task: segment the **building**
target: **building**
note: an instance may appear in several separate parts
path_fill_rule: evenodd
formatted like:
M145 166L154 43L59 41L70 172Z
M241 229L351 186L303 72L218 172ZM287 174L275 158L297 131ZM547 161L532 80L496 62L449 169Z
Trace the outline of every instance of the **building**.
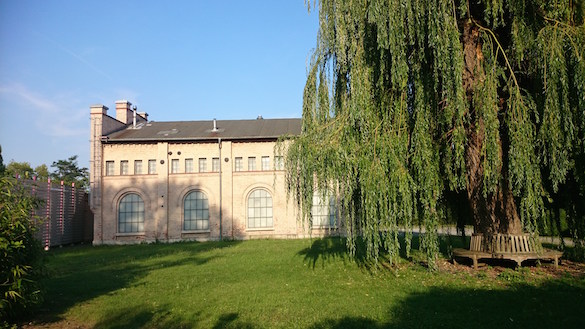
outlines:
M301 133L301 119L271 119L192 121L160 122L148 121L148 115L132 109L130 101L116 101L116 118L109 116L107 107L100 105L91 106L90 205L94 215L94 244L111 244L162 241L270 238L294 238L308 235L298 220L296 207L286 195L282 157L275 154L276 140L283 135L295 135ZM317 201L314 210L315 235L335 228L335 208L329 204L322 206Z

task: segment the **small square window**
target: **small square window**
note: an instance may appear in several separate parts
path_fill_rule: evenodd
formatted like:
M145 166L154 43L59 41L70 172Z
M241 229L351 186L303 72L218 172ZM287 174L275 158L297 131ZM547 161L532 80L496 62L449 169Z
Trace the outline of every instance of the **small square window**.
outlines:
M142 160L135 160L134 163L134 173L135 175L139 175L142 174Z
M212 158L212 171L215 172L219 172L220 170L220 159L218 158Z
M205 158L199 158L199 172L207 172L207 159Z
M171 173L179 173L179 159L172 159L171 162Z
M283 157L281 156L276 156L275 159L275 170L284 170L284 164Z
M148 160L148 174L156 174L156 160L152 159Z
M261 161L261 170L266 171L270 170L270 160L269 156L262 156Z
M243 171L243 161L242 157L236 157L235 160L234 165L234 169L237 173L239 171Z
M187 158L189 159L185 159L185 171L186 173L190 173L194 172L194 163L192 158Z
M113 176L114 174L114 161L106 161L105 175L108 176Z
M120 162L120 175L128 175L129 173L128 162L127 160L123 160L121 161Z
M248 157L248 171L255 171L256 169L256 157Z

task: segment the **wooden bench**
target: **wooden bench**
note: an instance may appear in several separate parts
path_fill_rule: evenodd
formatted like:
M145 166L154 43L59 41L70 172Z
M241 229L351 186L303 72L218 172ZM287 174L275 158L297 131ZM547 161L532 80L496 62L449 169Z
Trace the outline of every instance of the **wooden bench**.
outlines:
M536 260L552 260L556 268L563 253L558 251L541 248L540 244L535 244L535 239L528 234L513 235L507 234L497 234L493 236L491 240L485 239L482 234L473 234L471 238L469 250L459 248L453 249L453 261L455 261L455 257L466 258L472 259L474 268L478 269L478 261L481 259L508 259L516 262L517 266L521 266L522 262L529 259Z

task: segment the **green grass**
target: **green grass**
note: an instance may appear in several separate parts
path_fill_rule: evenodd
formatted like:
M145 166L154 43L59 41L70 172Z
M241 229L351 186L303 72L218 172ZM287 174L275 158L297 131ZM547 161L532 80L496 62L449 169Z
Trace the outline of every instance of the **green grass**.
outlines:
M103 328L349 328L357 327L370 328L508 328L526 327L567 328L585 327L585 279L566 275L555 278L544 275L532 276L533 271L507 269L495 277L491 277L484 271L430 272L417 262L403 260L393 267L372 267L362 259L352 260L347 257L343 239L314 239L310 240L269 240L92 247L82 246L57 249L49 252L48 262L50 277L44 282L47 292L46 302L34 320L50 324Z

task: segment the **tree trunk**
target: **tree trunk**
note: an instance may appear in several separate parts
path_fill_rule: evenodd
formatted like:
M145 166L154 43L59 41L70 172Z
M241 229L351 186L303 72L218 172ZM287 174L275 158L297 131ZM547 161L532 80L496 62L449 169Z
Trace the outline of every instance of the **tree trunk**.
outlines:
M465 155L467 171L467 196L473 216L475 233L481 233L488 237L498 234L521 234L523 230L513 195L509 187L509 183L505 174L501 174L501 178L494 192L484 195L483 188L483 175L484 171L482 153L485 124L481 118L474 118L474 108L470 108L470 124L466 127L468 142ZM465 69L463 75L463 82L470 104L473 96L473 91L477 83L482 80L482 68L481 64L483 57L478 28L472 22L466 21L463 25L463 38Z

